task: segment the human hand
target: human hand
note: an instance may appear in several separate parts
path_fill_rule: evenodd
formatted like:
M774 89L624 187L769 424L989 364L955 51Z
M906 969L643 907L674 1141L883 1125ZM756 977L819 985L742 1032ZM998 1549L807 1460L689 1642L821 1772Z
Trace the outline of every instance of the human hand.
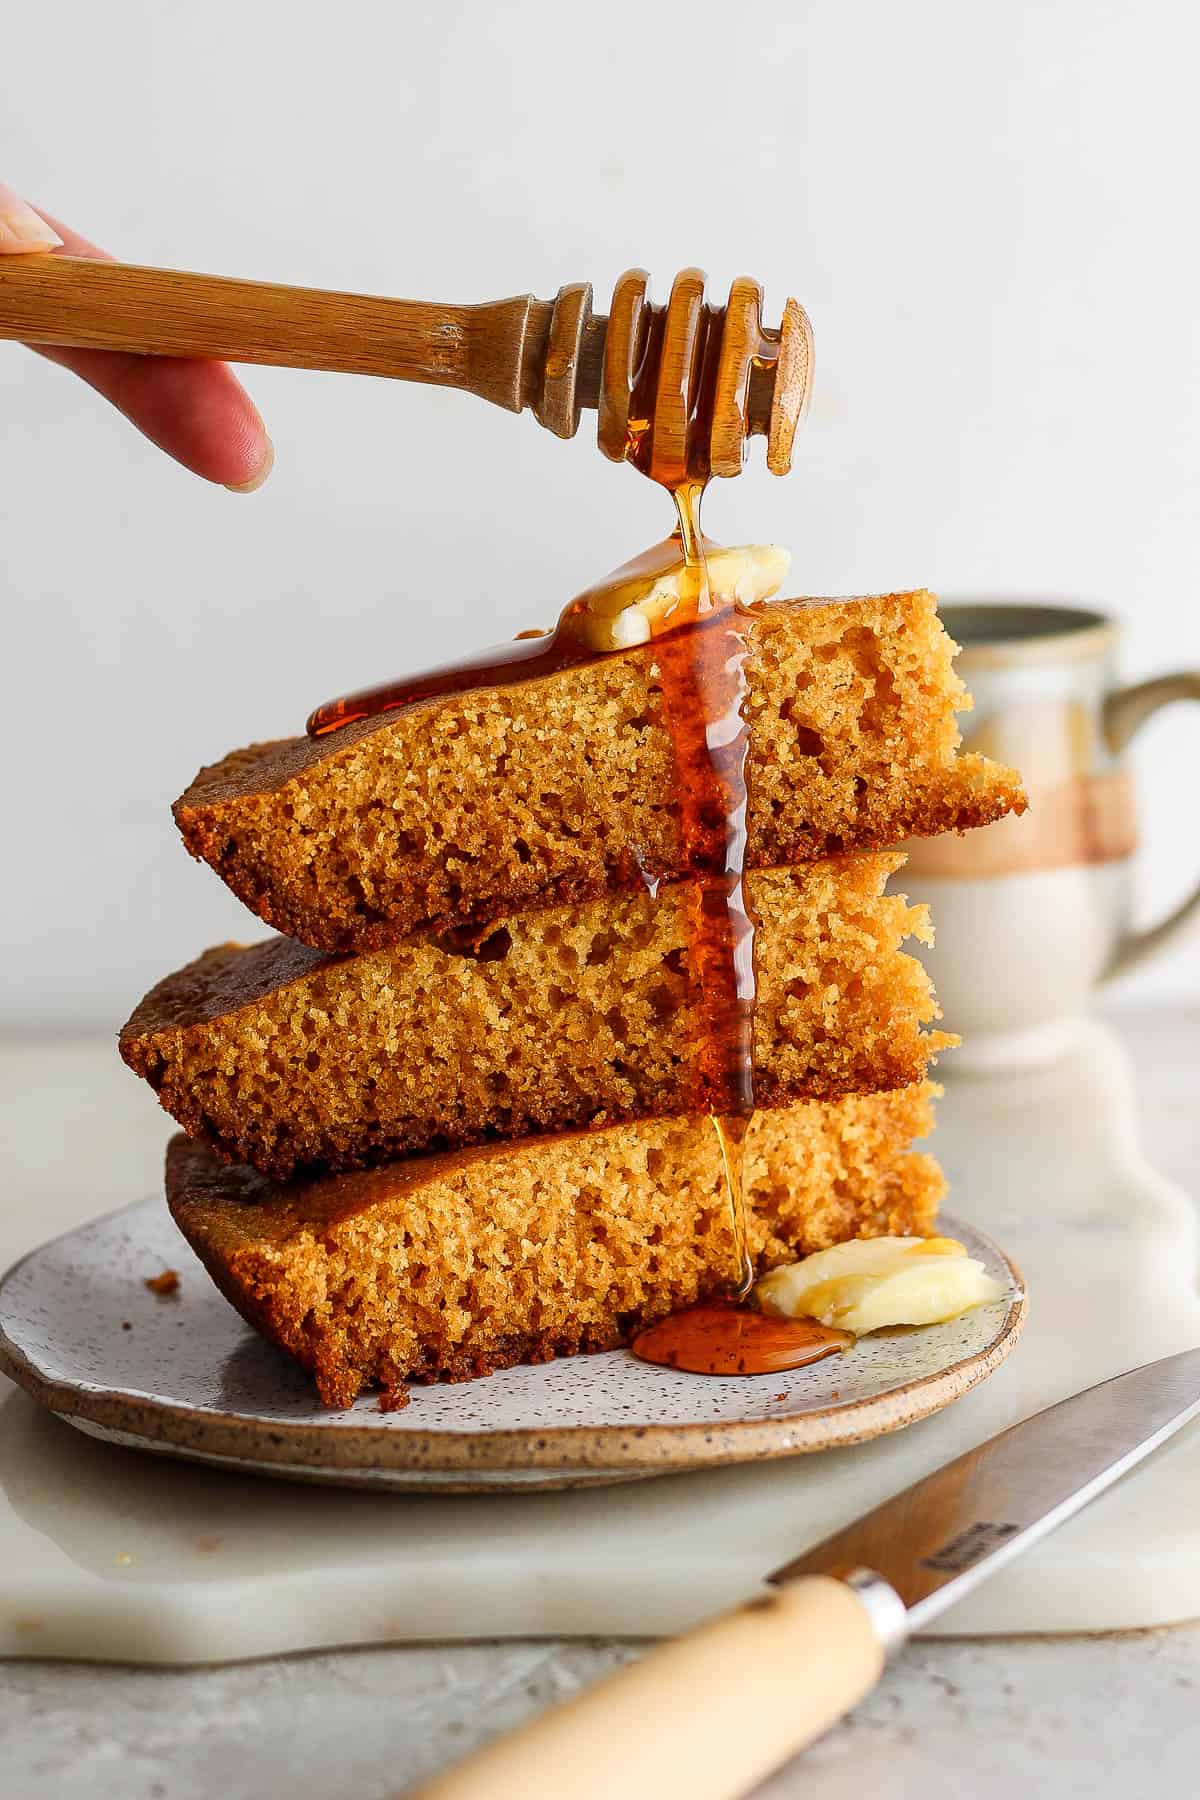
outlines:
M38 353L75 373L118 408L144 435L191 471L236 492L252 492L266 481L274 460L273 448L256 407L225 363L37 345ZM108 260L107 254L50 216L36 211L0 182L0 255L63 250L70 255Z

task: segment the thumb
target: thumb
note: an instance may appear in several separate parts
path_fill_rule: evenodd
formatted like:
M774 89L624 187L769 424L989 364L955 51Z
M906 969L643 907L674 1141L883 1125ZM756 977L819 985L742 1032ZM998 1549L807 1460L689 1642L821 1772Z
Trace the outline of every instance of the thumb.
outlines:
M0 183L0 254L14 254L44 251L62 246L63 240L24 200L5 184Z

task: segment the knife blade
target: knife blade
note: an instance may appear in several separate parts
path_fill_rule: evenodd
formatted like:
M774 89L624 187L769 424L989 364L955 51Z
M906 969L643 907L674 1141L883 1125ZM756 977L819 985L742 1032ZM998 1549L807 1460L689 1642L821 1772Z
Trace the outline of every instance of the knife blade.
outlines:
M1088 1504L1194 1418L1200 1418L1199 1347L1110 1379L1026 1419L947 1464L768 1576L761 1596L670 1643L419 1788L412 1800L606 1800L618 1789L690 1800L735 1800L849 1711L878 1681L887 1660L911 1634Z
M1033 1415L940 1468L768 1576L775 1586L805 1575L845 1576L866 1569L885 1581L904 1605L903 1636L911 1635L1090 1502L1200 1413L1200 1351L1200 1347L1114 1377Z

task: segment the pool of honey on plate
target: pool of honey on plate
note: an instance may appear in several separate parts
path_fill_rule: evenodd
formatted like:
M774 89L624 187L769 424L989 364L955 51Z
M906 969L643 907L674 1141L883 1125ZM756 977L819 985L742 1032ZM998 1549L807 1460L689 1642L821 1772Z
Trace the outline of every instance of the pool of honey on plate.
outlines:
M662 617L649 621L664 717L672 745L683 865L700 872L686 883L688 960L701 1001L689 1110L713 1121L727 1201L732 1250L725 1303L678 1311L639 1334L631 1348L642 1359L703 1373L750 1374L795 1368L844 1347L845 1338L809 1321L767 1320L743 1307L755 1278L748 1240L744 1172L746 1139L754 1113L755 922L744 884L747 831L747 644L742 607L711 592L699 508L710 475L708 456L723 309L702 306L697 322L696 354L683 359L678 409L687 422L677 450L655 444L653 414L662 403L662 309L653 309L644 352L631 392L625 459L673 495L677 525L671 537L568 604L552 633L527 634L496 651L331 701L317 708L308 721L309 734L318 738L353 722L426 699L484 687L506 686L567 670L603 654L588 643L586 625L613 591L681 564L679 599ZM659 871L643 869L647 887L657 893Z
M807 1365L851 1347L852 1335L809 1319L784 1319L759 1313L734 1303L708 1303L674 1313L644 1329L633 1341L632 1349L641 1359L686 1372L709 1375L737 1376L783 1372Z

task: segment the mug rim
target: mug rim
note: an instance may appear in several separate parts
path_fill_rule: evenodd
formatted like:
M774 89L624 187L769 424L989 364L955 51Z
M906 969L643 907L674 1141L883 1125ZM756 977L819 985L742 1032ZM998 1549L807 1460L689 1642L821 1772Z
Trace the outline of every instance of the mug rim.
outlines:
M979 667L996 667L1093 657L1113 649L1120 637L1120 622L1098 609L1063 601L980 595L952 595L938 601L938 610L949 636L959 645L958 662ZM964 615L973 614L984 626L985 636L974 638L965 630L960 638Z

